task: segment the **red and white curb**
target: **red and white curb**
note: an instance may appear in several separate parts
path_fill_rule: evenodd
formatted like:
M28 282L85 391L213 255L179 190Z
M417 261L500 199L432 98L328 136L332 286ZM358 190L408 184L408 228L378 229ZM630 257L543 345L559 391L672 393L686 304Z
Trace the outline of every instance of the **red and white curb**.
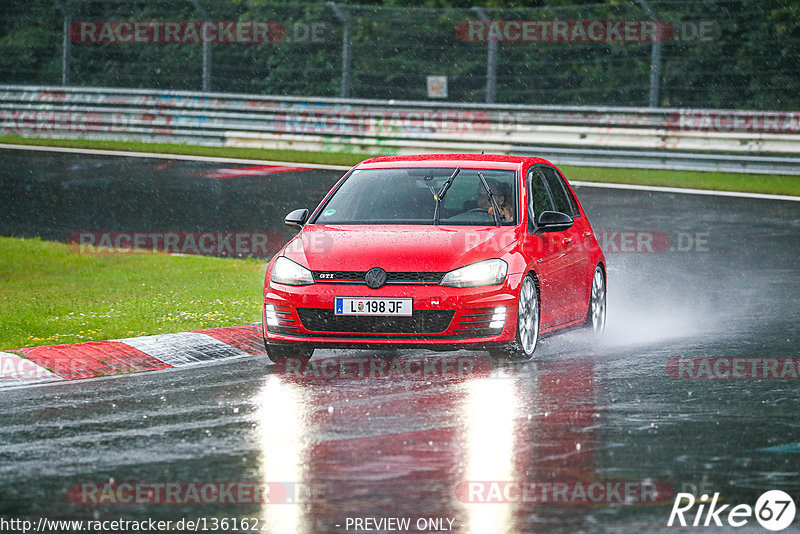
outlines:
M179 367L212 361L245 357L264 353L261 325L250 325L200 330L183 333L157 335L125 339L25 348L7 352L0 352L0 388L43 382L81 379Z

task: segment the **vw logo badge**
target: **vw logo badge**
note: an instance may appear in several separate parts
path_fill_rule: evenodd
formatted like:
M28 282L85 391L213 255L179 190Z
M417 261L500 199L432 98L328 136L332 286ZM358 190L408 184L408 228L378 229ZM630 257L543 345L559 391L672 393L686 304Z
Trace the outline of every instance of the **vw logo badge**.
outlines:
M368 287L373 289L377 289L381 287L386 283L387 279L387 274L382 268L376 267L371 269L366 273L365 277L365 281Z

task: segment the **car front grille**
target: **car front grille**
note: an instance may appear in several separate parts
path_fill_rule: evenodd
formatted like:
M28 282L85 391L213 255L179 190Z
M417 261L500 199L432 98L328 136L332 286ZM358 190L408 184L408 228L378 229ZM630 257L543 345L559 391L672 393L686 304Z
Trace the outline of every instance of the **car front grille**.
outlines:
M438 285L445 273L441 272L387 272L387 280L386 284L403 285ZM316 283L350 284L366 284L365 280L366 272L350 271L313 271L313 277Z
M448 327L454 315L453 310L414 311L413 316L338 316L334 314L332 309L298 308L297 312L303 326L309 331L326 332L347 332L413 334L431 334L444 332Z

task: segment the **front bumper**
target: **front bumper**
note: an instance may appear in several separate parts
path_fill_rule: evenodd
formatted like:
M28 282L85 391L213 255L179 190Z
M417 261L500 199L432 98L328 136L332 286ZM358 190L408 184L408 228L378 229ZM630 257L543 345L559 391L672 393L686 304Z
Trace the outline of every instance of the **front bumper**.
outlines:
M472 288L455 288L436 285L387 285L377 290L371 289L363 284L317 284L296 287L269 282L262 310L262 322L265 341L269 344L302 344L317 347L427 347L433 349L498 346L511 343L516 338L517 298L522 277L508 274L503 284ZM413 314L411 318L334 316L334 301L335 297L356 297L413 298ZM497 326L498 308L504 308L502 326Z

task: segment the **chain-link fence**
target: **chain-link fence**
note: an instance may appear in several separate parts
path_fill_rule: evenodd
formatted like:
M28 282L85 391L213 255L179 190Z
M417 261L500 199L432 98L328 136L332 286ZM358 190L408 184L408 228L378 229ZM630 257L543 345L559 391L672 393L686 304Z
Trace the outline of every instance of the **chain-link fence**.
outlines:
M4 0L0 24L0 83L178 89L241 93L330 97L536 104L684 107L793 110L800 108L800 2L793 0L636 0L583 5L527 8L405 8L323 3L271 3L249 0Z

